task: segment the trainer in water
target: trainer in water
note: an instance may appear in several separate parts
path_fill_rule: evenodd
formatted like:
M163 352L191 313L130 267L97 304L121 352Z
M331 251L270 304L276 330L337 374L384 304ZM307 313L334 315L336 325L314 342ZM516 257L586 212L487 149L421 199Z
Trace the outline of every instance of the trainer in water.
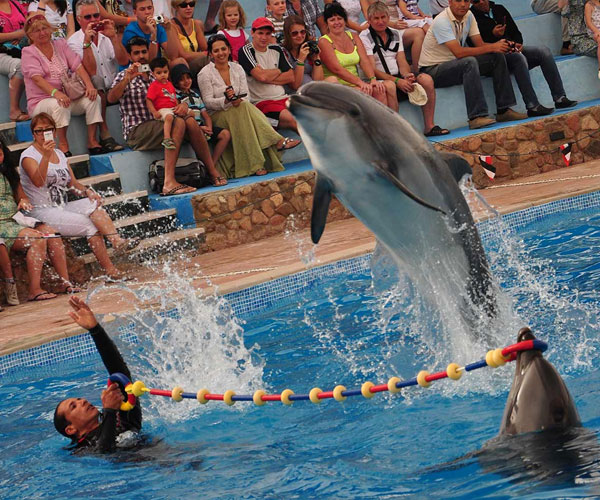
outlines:
M571 396L563 380L553 365L544 358L542 352L537 350L531 350L518 353L514 379L508 397L500 429L500 435L513 435L538 431L558 429L564 430L573 427L581 426L580 418ZM522 328L518 336L518 342L536 339L529 328Z
M459 314L469 323L483 315L492 315L495 310L495 299L487 260L472 215L458 184L463 175L472 173L468 163L457 155L440 155L426 139L399 115L367 96L345 87L324 82L312 82L302 87L297 95L292 96L289 107L299 124L300 131L317 174L311 226L312 242L318 242L324 229L331 195L335 194L350 211L369 228L416 284L420 291L429 295L465 299L470 306L459 305Z
M122 411L123 394L118 384L113 382L102 394L102 412L84 398L71 398L61 401L57 406L54 413L54 424L57 431L71 440L75 450L86 449L103 452L113 451L116 447L127 447L137 442L136 437L142 426L142 410L138 399L131 411ZM69 313L73 320L89 332L109 374L121 373L130 379L131 374L117 347L98 322L87 304L74 295L69 301L73 311Z

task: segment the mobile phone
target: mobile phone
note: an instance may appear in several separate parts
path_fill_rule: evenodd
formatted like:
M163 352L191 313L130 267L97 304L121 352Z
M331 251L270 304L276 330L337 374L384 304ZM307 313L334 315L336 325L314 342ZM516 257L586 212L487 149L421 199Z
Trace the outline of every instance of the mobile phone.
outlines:
M139 68L139 72L150 72L150 68L149 64L141 64Z
M43 134L44 140L45 142L54 140L54 135L52 131L45 131Z

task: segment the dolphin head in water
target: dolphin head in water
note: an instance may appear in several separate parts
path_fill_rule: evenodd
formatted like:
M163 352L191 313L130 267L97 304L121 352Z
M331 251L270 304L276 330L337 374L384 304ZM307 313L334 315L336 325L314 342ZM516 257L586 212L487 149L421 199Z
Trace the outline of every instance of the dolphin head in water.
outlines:
M544 358L542 352L535 350L519 352L517 358L514 379L507 401L500 429L500 434L514 435L523 433L547 430L558 430L581 426L579 416L571 396L563 380L553 365ZM524 328L519 331L518 341L532 340L536 338L529 328Z
M462 297L468 295L476 307L484 306L487 313L495 310L492 281L484 251L469 208L456 181L471 171L467 161L455 155L443 155L437 152L425 138L397 113L355 89L325 82L313 82L303 86L298 93L290 98L289 109L295 117L317 175L312 212L311 233L314 243L318 242L324 229L331 195L335 194L354 215L366 225L386 248L399 266L407 271L420 289L431 296ZM480 317L480 311L472 307L467 317Z

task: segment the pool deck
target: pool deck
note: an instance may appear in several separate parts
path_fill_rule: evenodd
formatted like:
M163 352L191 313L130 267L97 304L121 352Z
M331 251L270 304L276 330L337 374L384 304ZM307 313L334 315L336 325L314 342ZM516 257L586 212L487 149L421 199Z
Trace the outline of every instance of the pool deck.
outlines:
M280 235L253 243L201 255L186 261L173 264L170 268L192 279L195 287L204 293L224 294L307 269L302 259L311 249L309 230L305 229L287 237ZM560 199L600 190L600 160L534 176L506 182L481 191L488 203L504 214ZM53 300L5 308L0 314L0 356L83 332L69 317L68 296L61 296ZM374 236L355 218L328 224L321 241L315 250L315 257L309 266L319 266L342 259L358 256L372 251L375 245ZM106 316L103 321L110 321L110 314L132 310L137 304L132 294L121 285L112 285L94 293L92 304L95 312ZM134 290L158 282L165 276L164 272L146 268L137 268L127 286ZM103 283L92 283L89 292ZM481 219L485 214L475 212L476 219ZM143 308L156 306L152 303L144 303Z

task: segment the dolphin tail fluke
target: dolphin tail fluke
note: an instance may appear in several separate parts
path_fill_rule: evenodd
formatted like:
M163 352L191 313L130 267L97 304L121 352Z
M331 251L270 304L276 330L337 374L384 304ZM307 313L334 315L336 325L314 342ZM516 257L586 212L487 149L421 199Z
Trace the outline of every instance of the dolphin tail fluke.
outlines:
M311 222L311 238L314 244L318 243L324 230L327 218L331 197L332 190L330 181L327 178L317 174L316 179L313 202Z

